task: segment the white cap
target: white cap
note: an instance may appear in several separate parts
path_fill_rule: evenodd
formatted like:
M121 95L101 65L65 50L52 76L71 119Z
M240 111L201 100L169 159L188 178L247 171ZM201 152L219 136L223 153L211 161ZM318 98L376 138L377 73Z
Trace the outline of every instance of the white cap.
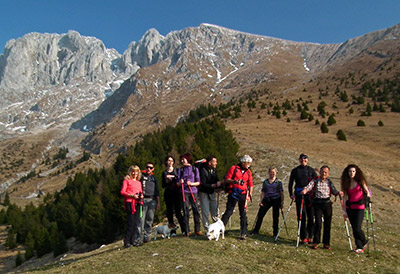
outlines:
M245 163L252 163L253 160L252 159L249 155L245 155L240 158L240 162Z

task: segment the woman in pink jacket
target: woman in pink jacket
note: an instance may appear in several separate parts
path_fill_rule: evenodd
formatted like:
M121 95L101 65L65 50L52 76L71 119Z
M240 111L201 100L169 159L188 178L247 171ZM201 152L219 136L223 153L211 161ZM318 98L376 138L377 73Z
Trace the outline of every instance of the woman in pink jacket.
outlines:
M364 216L365 206L367 201L371 196L370 190L368 189L366 180L360 168L353 164L349 164L344 170L341 177L341 195L344 195L344 199L346 207L346 212L344 212L345 216L347 215L349 220L352 227L354 237L356 245L356 249L354 251L357 253L363 253L368 243L368 239L366 239L365 235L362 229L361 229Z
M140 181L141 173L139 166L133 165L128 170L128 174L125 178L122 185L121 194L124 198L125 210L127 214L127 229L124 241L124 247L127 248L133 246L137 246L142 245L141 236L141 228L140 207L142 203L143 198L143 194L142 185Z

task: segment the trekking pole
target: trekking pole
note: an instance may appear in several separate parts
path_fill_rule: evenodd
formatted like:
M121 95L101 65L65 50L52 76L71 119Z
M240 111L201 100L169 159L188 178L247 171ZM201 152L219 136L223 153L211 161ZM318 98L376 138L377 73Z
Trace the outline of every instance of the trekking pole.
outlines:
M287 232L288 237L289 235L286 223L284 223L286 232ZM281 213L283 219L284 217L283 210L281 207Z
M304 201L304 195L300 196L302 197L301 202L300 213L299 220L298 231L297 240L296 247L297 249L299 245L300 235L301 226L302 218L303 209Z
M347 235L349 243L350 249L351 252L353 250L352 245L351 239L348 226L346 215L345 216L344 212L343 213L343 214L345 225ZM344 205L343 200L341 196L339 195L341 206L343 211L346 209L344 207Z
M375 237L374 233L373 220L371 206L372 201L371 203L370 199L368 202L368 206L370 215L370 219L372 234L373 241L374 247L374 257L376 260L376 252Z
M183 201L185 204L185 199L184 188L184 184L183 183L181 184L182 190L182 195Z
M255 226L257 221L258 221L259 211L258 211L254 221L253 224L251 231L254 231Z
M137 199L139 203L139 209L140 219L142 219L143 213L143 199L141 198L142 194L142 192L138 192L140 193L137 193L138 199Z
M190 187L187 183L186 181L186 183L190 191L192 198L194 202L195 204L196 202L196 200L192 191L191 185Z
M281 230L282 230L284 224L286 227L286 220L288 216L290 210L294 201L295 200L292 200L287 211L280 228L275 238L275 240L276 242L278 238Z
M219 219L220 217L219 204L220 192L219 190L217 193L217 215Z
M367 238L368 243L370 238L369 233L369 214L368 201L366 200L365 212L366 214L366 222ZM367 253L369 257L369 243L367 246Z
M249 199L251 201L252 201L252 197L250 195L249 190L250 188L248 187L246 191L246 198L244 207L245 211L246 212L247 212L248 204Z

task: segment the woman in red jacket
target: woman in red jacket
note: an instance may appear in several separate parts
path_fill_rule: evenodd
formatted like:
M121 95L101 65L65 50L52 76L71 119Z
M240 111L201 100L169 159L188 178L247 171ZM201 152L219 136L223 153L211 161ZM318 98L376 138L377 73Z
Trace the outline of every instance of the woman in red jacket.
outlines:
M128 176L124 179L121 191L121 194L124 198L125 210L127 214L127 229L124 241L124 247L127 248L133 246L137 246L142 245L141 236L141 227L140 210L141 202L143 198L143 194L142 185L140 181L141 173L139 166L133 165L128 170Z

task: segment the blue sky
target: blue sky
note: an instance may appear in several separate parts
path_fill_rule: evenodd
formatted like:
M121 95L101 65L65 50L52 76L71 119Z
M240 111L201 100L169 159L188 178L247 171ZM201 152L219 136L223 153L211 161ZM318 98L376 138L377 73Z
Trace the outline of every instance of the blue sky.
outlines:
M153 0L70 0L66 1L50 0L0 0L0 53L3 53L5 44L8 40L18 38L30 32L65 33L69 30L76 30L82 35L96 37L103 41L108 48L115 48L121 53L126 50L130 42L139 40L148 29L155 28L163 35L175 30L198 26L202 23L209 23L245 32L296 41L323 43L339 43L358 36L374 31L387 28L396 24L400 23L400 0L251 0Z

